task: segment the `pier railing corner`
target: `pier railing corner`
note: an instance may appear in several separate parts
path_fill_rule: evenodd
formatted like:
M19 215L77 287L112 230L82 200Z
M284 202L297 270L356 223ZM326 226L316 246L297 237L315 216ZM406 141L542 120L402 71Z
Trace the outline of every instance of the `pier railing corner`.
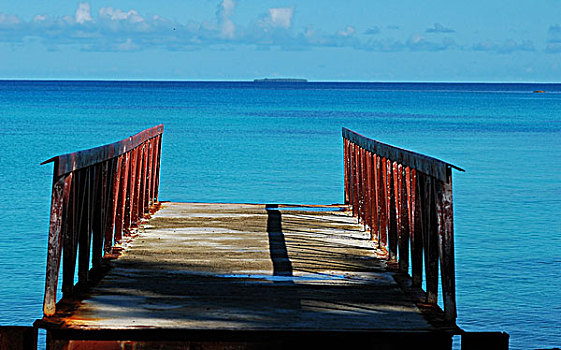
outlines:
M103 259L110 258L116 254L123 239L130 235L131 231L143 217L148 216L158 203L161 147L162 143L163 125L158 125L120 141L95 148L57 156L41 164L54 163L46 273L43 313L47 317L54 315L56 311L56 296L58 284L59 272L62 265L62 290L63 296L71 295L82 286L87 284L91 275L101 264ZM74 284L77 264L78 282Z
M352 212L370 233L373 240L377 241L380 248L386 250L388 261L397 263L400 272L411 273L412 286L422 288L424 267L426 303L436 305L438 300L439 266L445 319L454 323L457 317L455 287L452 169L464 170L453 165L434 158L379 142L361 135L343 127L342 134L343 138L345 202L352 208Z

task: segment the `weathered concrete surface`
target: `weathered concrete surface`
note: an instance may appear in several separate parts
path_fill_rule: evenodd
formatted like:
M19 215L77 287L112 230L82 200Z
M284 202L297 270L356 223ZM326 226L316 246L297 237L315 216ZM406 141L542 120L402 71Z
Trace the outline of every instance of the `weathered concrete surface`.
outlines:
M416 304L405 296L385 267L385 262L377 258L375 245L350 214L335 206L328 210L313 211L308 208L267 208L263 205L227 204L163 203L161 208L142 228L104 278L71 313L61 313L44 322L58 323L57 327L75 329L123 329L156 328L203 330L349 330L430 331L436 329L424 319Z

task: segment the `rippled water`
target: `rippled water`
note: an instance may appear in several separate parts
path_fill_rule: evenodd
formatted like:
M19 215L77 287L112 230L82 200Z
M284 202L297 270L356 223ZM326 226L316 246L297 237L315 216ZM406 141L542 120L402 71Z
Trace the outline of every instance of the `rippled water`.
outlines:
M271 84L235 83L76 82L5 82L0 82L0 197L0 325L28 325L41 316L50 200L51 165L39 166L40 162L52 156L115 141L159 123L165 123L160 198L164 200L323 204L337 203L343 201L341 126L347 127L378 140L431 155L466 169L466 173L454 173L458 323L463 329L505 331L511 335L511 349L557 347L561 346L561 165L561 85L497 84L377 84L343 83ZM546 94L533 94L533 90L546 90Z

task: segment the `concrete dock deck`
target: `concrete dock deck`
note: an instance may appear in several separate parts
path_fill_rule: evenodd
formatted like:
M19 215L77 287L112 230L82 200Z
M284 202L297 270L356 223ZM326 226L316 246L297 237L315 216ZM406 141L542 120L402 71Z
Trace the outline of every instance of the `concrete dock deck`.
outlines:
M434 324L417 306L415 301L402 290L383 259L378 258L377 245L343 206L286 206L243 204L168 203L161 204L161 209L140 227L136 237L130 241L119 258L111 261L109 270L97 285L89 291L83 300L60 308L56 315L42 320L42 326L49 329L84 330L122 330L143 329L235 331L287 331L336 332L341 331L394 332L441 332L447 330Z
M493 332L466 332L457 326L452 170L464 170L438 159L377 141L343 128L344 182L344 205L293 205L180 203L160 202L159 196L163 125L158 125L108 145L56 156L42 163L54 163L43 309L43 316L33 326L47 330L47 349L265 349L330 348L409 349L413 348L452 349L452 335L462 335L462 349L479 349L493 343L493 348L508 349L508 334Z

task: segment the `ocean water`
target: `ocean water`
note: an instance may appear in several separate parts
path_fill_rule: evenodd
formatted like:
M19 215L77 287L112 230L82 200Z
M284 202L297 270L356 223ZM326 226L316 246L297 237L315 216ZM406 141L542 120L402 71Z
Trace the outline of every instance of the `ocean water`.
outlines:
M378 140L439 158L466 169L465 173L454 171L454 191L458 324L468 331L506 331L511 335L511 349L561 348L561 84L313 83L289 83L267 84L216 82L68 82L0 81L0 325L29 325L42 314L52 166L38 164L52 156L115 141L162 122L165 126L162 155L160 199L175 201L288 203L330 204L343 202L343 178L341 130L344 126ZM546 94L534 94L533 90L545 90Z

